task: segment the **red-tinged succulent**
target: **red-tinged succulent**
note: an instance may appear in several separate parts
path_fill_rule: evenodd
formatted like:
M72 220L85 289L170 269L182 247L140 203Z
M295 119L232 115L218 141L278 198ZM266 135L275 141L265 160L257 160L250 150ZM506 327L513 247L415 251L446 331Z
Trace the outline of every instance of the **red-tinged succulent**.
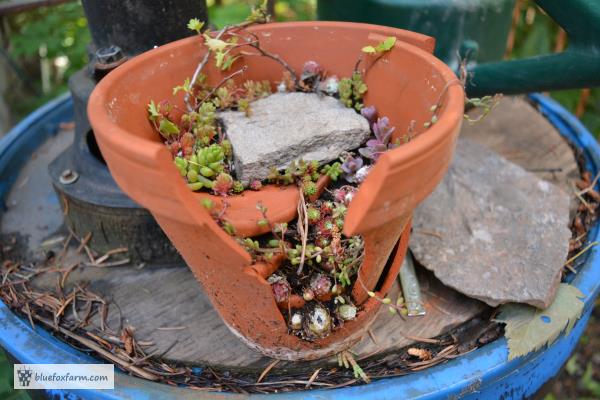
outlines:
M302 183L302 188L304 195L308 197L313 196L316 194L318 189L316 183L308 180L304 180Z
M323 216L329 215L333 212L334 206L333 202L329 201L326 201L322 203L320 209L321 212Z
M195 138L193 134L189 132L185 132L187 133L184 133L179 141L180 143L180 147L184 157L191 155L194 151Z
M319 221L316 226L317 231L318 235L325 237L331 237L335 226L335 223L333 219L329 217L328 217Z
M285 278L281 277L276 277L280 279L275 279L275 281L271 283L272 290L276 303L282 303L288 300L291 293L291 287Z
M178 155L178 154L181 150L181 146L179 141L174 141L176 142L166 143L167 148L173 156L174 157Z
M228 194L232 190L234 183L233 177L225 172L221 172L214 181L213 190L216 194L224 196Z
M330 293L332 285L331 279L324 274L318 273L313 275L310 282L310 288L314 294L314 296L322 296Z
M252 190L258 191L259 190L262 188L262 183L258 180L254 180L250 182L249 187Z

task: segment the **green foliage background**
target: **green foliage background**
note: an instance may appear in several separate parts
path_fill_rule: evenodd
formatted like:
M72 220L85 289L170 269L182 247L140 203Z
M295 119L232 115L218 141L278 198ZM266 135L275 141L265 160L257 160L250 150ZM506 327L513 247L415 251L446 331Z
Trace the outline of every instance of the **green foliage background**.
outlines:
M8 91L8 103L12 105L12 111L17 119L24 116L54 97L67 90L66 83L69 77L87 63L87 46L91 39L81 4L77 1L51 7L43 7L27 12L10 15L5 18L4 25L6 35L4 39L7 45L8 53L18 66L19 70L17 76L21 82ZM47 59L52 62L59 57L66 57L68 64L64 70L59 72L56 67L52 67L51 84L50 91L43 93L40 75L40 47L45 47ZM27 84L22 83L27 80Z

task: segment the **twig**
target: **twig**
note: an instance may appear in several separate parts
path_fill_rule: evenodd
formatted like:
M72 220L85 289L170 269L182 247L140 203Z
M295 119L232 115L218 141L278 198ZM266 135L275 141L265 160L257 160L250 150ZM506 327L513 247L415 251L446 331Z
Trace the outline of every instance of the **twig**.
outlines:
M257 380L256 384L257 383L258 385L271 370L274 367L278 364L279 360L275 360L267 366L263 371Z
M435 237L441 240L443 240L443 236L440 234L432 231L422 230L416 230L412 233L417 234L421 234Z
M211 98L218 89L230 79L234 78L236 76L244 73L248 68L248 66L245 66L240 69L225 77L214 87L212 89L199 103L200 104Z
M585 248L581 250L575 255L566 261L564 265L566 265L565 266L570 264L583 254L589 250L591 248L599 244L600 244L600 242L596 241L595 242L589 243Z
M108 251L102 256L96 259L95 262L97 264L101 264L106 260L112 255L122 253L128 252L128 248L126 247L120 247Z
M306 204L304 197L303 191L301 187L299 187L298 219L298 224L297 222L299 233L301 234L302 244L302 249L300 258L300 262L297 271L297 275L300 275L302 272L306 255L306 251L308 236L308 216Z
M90 239L91 239L92 233L90 232L88 232L84 238L82 239L84 240L80 240L80 244L77 249L76 252L76 253L80 253L87 245ZM75 236L74 233L73 235Z
M165 331L170 331L183 330L189 328L186 326L174 326L172 327L160 327L156 328L156 330Z
M204 67L207 63L209 59L211 54L211 50L207 46L206 52L202 60L197 66L191 79L190 84L193 87L201 72ZM190 95L187 91L184 97L184 101L189 112L194 111L195 107L190 104ZM229 27L225 25L218 33L214 39L220 39L221 37Z
M127 370L143 378L154 381L159 380L159 377L125 361L119 357L99 346L93 341L76 334L60 326L55 327L52 322L45 318L34 314L34 318L47 326L76 341L99 354L105 358L117 364L125 370Z
M305 387L307 389L309 389L311 385L316 379L317 378L319 373L321 370L321 368L319 368L315 370L309 379Z

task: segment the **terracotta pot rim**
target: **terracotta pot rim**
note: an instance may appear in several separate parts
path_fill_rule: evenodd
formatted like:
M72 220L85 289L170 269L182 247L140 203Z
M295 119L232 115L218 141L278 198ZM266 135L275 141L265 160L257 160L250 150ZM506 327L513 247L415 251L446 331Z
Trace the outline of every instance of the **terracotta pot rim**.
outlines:
M185 43L199 40L197 35L172 42L145 52L128 61L114 70L100 81L90 96L88 107L88 114L92 126L110 127L113 132L111 140L122 142L127 141L128 146L117 146L112 149L123 149L123 156L135 158L135 152L144 153L140 159L171 157L165 146L160 142L138 137L121 128L112 120L108 112L91 112L94 108L109 111L105 109L111 105L108 96L108 89L131 70L158 56L167 57L171 50ZM409 163L413 160L424 157L440 144L448 133L445 127L456 125L462 121L464 104L463 90L460 85L450 85L445 96L446 101L439 114L437 123L432 126L414 139L383 155L378 162L383 162L387 158L396 158L404 163ZM325 28L370 28L375 33L396 36L400 33L404 36L409 37L413 44L400 40L396 41L396 45L428 61L442 76L447 84L457 78L453 71L445 64L423 48L428 48L430 37L406 30L370 24L349 22L327 21L301 21L299 22L279 22L256 26L251 29L258 31L266 31L272 29L302 27ZM182 179L179 186L185 187Z

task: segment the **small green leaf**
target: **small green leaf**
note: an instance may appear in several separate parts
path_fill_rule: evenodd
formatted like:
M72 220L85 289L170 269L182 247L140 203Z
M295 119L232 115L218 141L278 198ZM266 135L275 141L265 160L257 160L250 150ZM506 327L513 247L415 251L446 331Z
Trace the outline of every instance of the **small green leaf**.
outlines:
M154 101L151 101L148 106L149 119L153 121L155 121L160 115L159 111Z
M214 204L214 202L210 199L206 198L202 200L202 204L205 209L210 210L213 208Z
M215 64L217 68L221 68L222 67L225 55L225 53L220 51L215 53Z
M221 67L222 72L223 71L226 71L230 69L232 65L236 60L240 58L240 56L233 57L229 56L227 56Z
M160 120L159 129L160 133L165 137L167 137L171 135L178 134L180 131L177 125L175 124L171 121L166 118L164 118Z
M204 22L196 18L191 18L193 19L190 19L187 25L187 28L191 30L195 31L199 34L204 25Z
M372 46L366 46L362 48L362 52L369 54L371 54L376 53L376 49Z
M506 324L505 334L508 341L509 353L508 359L510 360L537 350L544 346L553 343L563 330L567 336L582 313L584 304L580 299L585 296L575 287L568 284L561 283L558 289L556 297L552 305L545 310L540 310L531 306L520 304L510 303L502 305L497 316L494 321Z
M190 79L188 78L186 78L183 84L184 85L180 85L173 88L173 95L177 94L180 91L187 93L191 92L191 86Z
M396 42L396 37L389 37L384 40L384 41L379 44L378 43L377 49L379 52L383 52L391 50Z
M205 43L209 48L212 51L217 52L221 52L229 45L228 43L224 41L219 39L213 38L206 34L203 34L203 35L205 39Z

